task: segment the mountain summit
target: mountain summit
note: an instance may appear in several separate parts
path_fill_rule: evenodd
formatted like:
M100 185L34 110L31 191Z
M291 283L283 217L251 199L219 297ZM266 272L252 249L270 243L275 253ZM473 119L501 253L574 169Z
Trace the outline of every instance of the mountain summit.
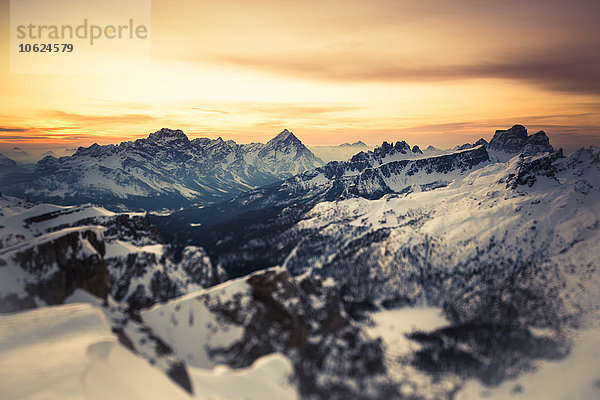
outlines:
M320 166L324 164L322 160L317 157L291 132L285 129L274 138L270 140L259 150L255 164L260 168L278 176L286 178Z
M188 137L185 134L182 130L176 129L178 130L173 130L166 128L162 128L161 130L151 133L148 137L149 140L158 141L163 141L178 140L189 141Z
M301 143L301 142L293 133L286 129L285 129L276 136L267 142L267 144L272 143L283 143L288 142Z
M499 151L506 153L522 153L525 155L532 155L541 152L551 152L555 149L550 145L548 136L543 131L539 131L532 135L528 136L527 129L522 125L517 124L507 130L497 130L489 143L488 148L492 150Z

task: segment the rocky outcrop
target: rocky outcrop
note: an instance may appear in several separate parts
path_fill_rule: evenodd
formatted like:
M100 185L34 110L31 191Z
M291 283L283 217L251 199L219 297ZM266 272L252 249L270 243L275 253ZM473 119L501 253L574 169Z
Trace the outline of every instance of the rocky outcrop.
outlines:
M107 268L103 258L105 249L101 231L93 228L81 228L46 235L37 238L32 242L5 249L0 254L0 267L5 277L3 286L6 290L0 303L0 312L7 312L34 307L40 300L49 305L60 304L77 289L83 289L96 296L105 299L109 291Z
M179 256L164 243L156 227L150 224L148 215L130 214L116 214L88 204L70 207L62 207L45 204L35 205L4 195L0 200L0 265L3 283L0 287L3 311L34 307L38 304L60 304L78 288L104 299L109 293L115 299L124 303L133 311L222 282L228 278L220 266L214 266L202 248L192 246L186 247Z
M453 150L458 151L458 150L462 150L471 149L480 146L486 146L489 144L488 143L485 139L481 138L472 144L468 143L455 147ZM434 150L436 149L432 147L433 151Z
M423 154L419 147L415 146L411 149L410 145L404 141L398 141L394 144L384 141L381 146L377 147L371 151L363 151L353 156L348 163L359 169L363 169L367 167L376 167L390 161L413 158L418 155Z
M542 152L550 152L554 151L553 147L549 144L549 140L544 131L540 131L528 136L526 127L520 125L515 125L507 130L497 130L488 145L489 149L509 153L522 153L525 155L533 155Z
M555 165L555 161L564 157L562 149L540 156L529 156L521 155L517 172L509 174L507 181L507 187L514 189L521 185L532 186L536 183L538 176L544 176L550 178L556 179L557 168Z
M280 351L292 360L294 367L294 379L298 384L303 397L330 399L361 398L368 399L397 395L395 387L385 375L385 365L380 341L367 338L345 313L339 292L331 282L323 281L316 276L292 277L286 269L276 268L258 272L248 277L229 282L200 293L156 307L142 314L143 320L182 357L186 356L189 364L206 367L220 362L236 368L249 366L260 356Z
M116 300L128 304L131 311L149 307L157 303L164 302L182 295L221 283L227 279L227 275L221 267L213 265L203 249L195 246L189 246L183 249L180 260L176 261L174 253L166 246L158 245L159 249L146 247L132 248L125 254L116 254L110 255L106 258L111 284L111 293Z

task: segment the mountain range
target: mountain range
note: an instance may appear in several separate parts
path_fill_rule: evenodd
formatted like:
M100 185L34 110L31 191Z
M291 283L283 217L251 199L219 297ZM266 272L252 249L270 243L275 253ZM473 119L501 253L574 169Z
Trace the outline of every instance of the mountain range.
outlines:
M321 160L312 154L293 133L285 130L265 144L257 143L241 145L230 140L202 138L191 140L180 130L162 129L151 134L147 138L115 145L93 145L86 148L80 147L73 155L59 158L48 156L38 162L33 172L7 174L0 182L0 189L6 194L65 205L91 202L113 209L174 209L195 204L206 204L229 198L244 191L269 184L323 164Z
M0 391L18 399L50 391L66 396L101 397L109 384L114 398L245 398L386 399L503 398L544 393L543 398L557 398L554 380L578 383L563 391L573 398L593 398L597 390L597 347L600 343L600 253L600 147L583 148L567 156L552 147L544 131L529 135L522 125L496 131L492 138L449 150L421 149L400 141L355 154L350 160L308 167L309 154L282 150L303 147L287 130L267 144L242 145L206 139L187 140L181 131L159 131L140 141L81 149L70 159L45 159L70 168L96 160L140 177L141 165L170 166L160 177L176 176L173 160L204 147L221 169L236 168L243 162L278 179L214 203L194 206L163 216L141 212L115 212L90 204L67 206L39 203L4 195L0 197L0 312L7 313L0 317L0 371L21 371L0 382ZM143 159L151 151L159 151L163 160ZM41 373L32 380L31 363Z

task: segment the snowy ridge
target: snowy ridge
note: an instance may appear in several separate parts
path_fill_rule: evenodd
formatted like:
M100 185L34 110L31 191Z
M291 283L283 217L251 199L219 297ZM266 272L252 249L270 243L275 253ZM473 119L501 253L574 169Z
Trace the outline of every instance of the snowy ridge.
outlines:
M401 193L416 190L428 190L432 187L444 186L474 168L482 165L490 160L484 147L454 152L442 155L426 156L421 153L412 153L410 158L402 158L406 153L396 152L396 147L391 147L390 154L382 155L379 147L372 153L360 153L347 162L333 162L319 168L304 173L284 182L283 187L287 190L310 190L316 187L325 194L325 198L332 199L345 193L370 198L377 198L387 193Z

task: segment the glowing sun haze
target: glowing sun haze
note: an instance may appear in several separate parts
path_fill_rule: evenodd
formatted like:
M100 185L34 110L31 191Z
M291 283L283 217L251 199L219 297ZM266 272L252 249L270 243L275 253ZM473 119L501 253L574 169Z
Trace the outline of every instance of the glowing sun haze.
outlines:
M268 0L239 1L196 1L152 0L152 69L150 73L121 75L39 75L11 74L9 70L9 1L2 0L2 68L0 72L0 141L4 147L60 148L137 139L163 127L181 128L191 137L221 137L241 142L266 141L286 127L294 132L307 144L335 144L359 140L376 145L383 140L407 140L410 144L448 146L491 136L494 130L520 123L532 130L545 129L554 144L569 147L600 143L600 1L541 0L525 1L365 0L302 1Z

